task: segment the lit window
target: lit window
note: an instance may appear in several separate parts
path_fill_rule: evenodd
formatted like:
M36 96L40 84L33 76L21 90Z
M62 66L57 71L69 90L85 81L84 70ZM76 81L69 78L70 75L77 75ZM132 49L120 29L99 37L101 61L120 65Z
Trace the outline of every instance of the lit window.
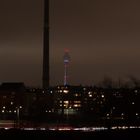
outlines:
M11 102L11 105L13 105L13 102Z
M136 104L134 103L136 102L132 102L132 105Z
M109 112L108 114L107 112L106 116L110 116Z
M90 94L89 97L92 97L92 94Z
M104 95L102 93L101 97L104 98Z
M137 116L140 114L136 113L136 117Z
M81 103L81 101L74 101L74 103Z
M78 104L74 104L74 107L78 107Z
M63 90L64 93L68 93L70 91L66 90Z
M2 110L2 114L3 113L6 111Z
M122 117L124 114L125 113L121 113Z
M74 107L81 107L81 105L79 104L74 104Z
M79 95L81 94L75 93L76 98L77 96L81 96Z
M68 101L64 101L65 104L68 104L70 102Z
M3 109L5 109L5 106L3 106Z
M92 94L91 90L90 92L89 90L88 94Z

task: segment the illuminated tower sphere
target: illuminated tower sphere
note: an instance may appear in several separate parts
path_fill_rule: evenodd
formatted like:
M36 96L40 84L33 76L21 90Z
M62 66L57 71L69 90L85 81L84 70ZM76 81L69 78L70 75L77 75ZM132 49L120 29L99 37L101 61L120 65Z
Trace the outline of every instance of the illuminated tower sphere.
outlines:
M43 41L43 72L42 83L43 89L47 89L45 88L49 87L49 0L44 0L44 34L43 38L44 36Z
M64 60L64 86L68 85L68 68L70 60L69 52L66 48L65 53L63 58Z

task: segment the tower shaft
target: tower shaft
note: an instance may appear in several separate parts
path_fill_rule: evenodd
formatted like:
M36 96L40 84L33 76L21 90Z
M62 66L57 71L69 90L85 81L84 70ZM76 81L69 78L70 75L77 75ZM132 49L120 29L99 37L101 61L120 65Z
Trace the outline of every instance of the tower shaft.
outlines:
M45 88L49 87L49 0L44 0L44 31L43 38L44 36L43 41L43 84L42 82L43 89L47 89Z
M68 75L67 74L67 69L68 65L66 64L64 64L64 85L65 87L68 83L67 82Z
M65 53L63 58L64 60L64 86L68 85L68 68L70 60L70 58L68 50L65 50Z

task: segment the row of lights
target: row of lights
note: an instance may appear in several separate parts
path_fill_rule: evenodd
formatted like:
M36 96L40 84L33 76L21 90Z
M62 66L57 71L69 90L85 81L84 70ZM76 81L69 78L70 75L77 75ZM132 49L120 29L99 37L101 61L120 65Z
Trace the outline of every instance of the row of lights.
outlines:
M107 113L106 116L108 117L112 114ZM136 116L140 115L138 114L140 113L135 113ZM121 116L124 116L124 113L121 113Z
M3 108L1 112L3 113L7 112L12 113L12 112L10 109L9 111L5 110L7 108L5 106L1 107ZM21 109L23 107L21 106L17 107L15 108L17 109ZM18 111L16 110L13 111L15 113Z

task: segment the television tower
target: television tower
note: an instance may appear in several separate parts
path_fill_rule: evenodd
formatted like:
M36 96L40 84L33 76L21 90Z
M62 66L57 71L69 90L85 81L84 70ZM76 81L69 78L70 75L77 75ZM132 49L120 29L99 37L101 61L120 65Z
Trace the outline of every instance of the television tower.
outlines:
M68 68L70 60L69 51L68 49L65 49L64 58L63 56L64 62L64 86L68 85Z
M42 81L42 85L43 89L45 89L49 87L49 0L44 0L44 26L43 41L43 72Z

